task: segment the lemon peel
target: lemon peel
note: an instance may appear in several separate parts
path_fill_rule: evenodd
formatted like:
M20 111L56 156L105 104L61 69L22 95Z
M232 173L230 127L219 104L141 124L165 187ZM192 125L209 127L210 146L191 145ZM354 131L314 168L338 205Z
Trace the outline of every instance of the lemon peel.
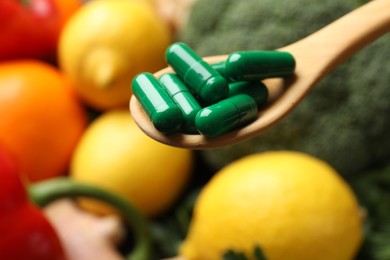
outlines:
M83 67L85 72L84 73L85 77L91 80L93 85L101 89L106 89L112 87L116 79L120 73L120 68L124 66L121 65L121 60L115 52L107 48L96 48L89 53L84 59L84 63Z
M140 72L154 72L165 67L165 51L173 39L168 25L158 15L153 5L147 1L109 0L100 0L98 1L90 1L84 5L69 20L62 31L59 41L59 67L74 81L76 91L85 103L98 110L104 110L127 107L131 94L131 79Z
M93 121L86 130L75 150L70 165L70 177L77 181L94 185L118 194L132 203L146 216L156 216L167 210L182 192L192 173L193 157L191 150L176 148L162 144L146 136L137 126L127 109L107 111ZM83 200L82 204L85 209L98 214L112 214L113 210L104 204L88 200Z
M216 174L201 192L195 206L193 219L190 226L189 233L180 250L180 255L190 260L203 260L220 259L226 251L231 250L243 252L250 257L254 246L260 246L268 260L351 260L357 252L363 239L363 226L362 211L351 189L332 167L323 161L306 154L289 151L281 151L249 155L230 164Z

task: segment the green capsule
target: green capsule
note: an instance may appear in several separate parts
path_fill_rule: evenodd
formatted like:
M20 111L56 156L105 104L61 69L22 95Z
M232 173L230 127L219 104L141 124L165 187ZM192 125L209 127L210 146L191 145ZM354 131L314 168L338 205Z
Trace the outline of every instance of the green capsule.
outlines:
M277 77L288 77L293 75L294 73L296 63L294 58L289 52L273 51L242 51L232 53L229 55L225 63L225 69L226 77L234 81L251 81Z
M268 96L268 90L267 88L262 82L258 81L243 81L241 82L233 82L229 84L229 96L232 96L240 94L246 94L252 97L256 102L258 107L262 106L267 102Z
M183 116L179 108L172 98L153 75L149 73L142 73L133 78L132 85L132 89L133 93L137 98L146 113L157 130L168 133L178 130L183 121Z
M190 47L183 43L175 43L168 48L166 54L166 60L180 77L183 79L184 83L196 93L205 103L209 104L214 103L226 97L228 93L228 85L226 80L206 62L193 51Z
M193 95L188 88L176 74L167 73L161 76L159 80L162 86L166 89L169 94L173 99L181 110L184 118L184 122L181 127L181 130L186 133L198 133L195 124L195 117L198 112L201 108L197 100Z
M219 74L225 78L225 80L228 80L226 76L225 69L225 62L223 61L221 62L210 64L212 68L218 72Z
M207 107L206 107L199 111L196 117L195 122L199 132L204 135L210 137L218 136L254 120L257 116L258 111L256 102L253 98L245 94L240 94L228 98Z

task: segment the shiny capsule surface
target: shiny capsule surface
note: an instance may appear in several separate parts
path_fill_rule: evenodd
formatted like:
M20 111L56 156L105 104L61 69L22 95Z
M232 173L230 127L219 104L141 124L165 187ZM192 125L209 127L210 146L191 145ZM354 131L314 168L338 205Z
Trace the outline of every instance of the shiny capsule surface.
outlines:
M206 62L200 57L187 45L183 43L175 43L168 47L166 54L166 59L168 63L183 80L187 86L193 90L205 103L210 104L214 103L226 97L228 93L228 85L226 80Z
M245 94L240 94L228 98L207 107L206 107L199 111L196 117L195 122L197 128L200 133L208 137L215 137L228 132L236 128L244 125L256 119L258 110L257 109L257 104L253 98Z
M258 107L260 107L264 105L267 101L268 97L268 90L267 88L262 82L258 81L245 81L241 82L233 82L229 84L229 96L232 96L240 94L246 94L252 97L256 102Z
M225 69L225 61L220 62L211 64L210 64L212 68L218 72L219 74L225 78L225 80L228 80L226 76Z
M157 130L168 133L178 130L183 121L183 116L181 111L172 98L153 75L149 73L142 73L135 76L132 82L132 89L133 93L137 98L139 102Z
M162 86L166 89L169 94L173 99L181 110L184 118L184 121L180 129L185 133L192 134L198 133L198 132L195 126L195 117L198 112L202 107L199 104L197 100L184 83L176 74L167 73L161 76L159 80Z
M296 63L294 58L289 52L275 51L242 51L238 52L234 52L229 55L225 63L225 71L226 77L233 81L251 81L277 77L288 77L293 75L294 73Z

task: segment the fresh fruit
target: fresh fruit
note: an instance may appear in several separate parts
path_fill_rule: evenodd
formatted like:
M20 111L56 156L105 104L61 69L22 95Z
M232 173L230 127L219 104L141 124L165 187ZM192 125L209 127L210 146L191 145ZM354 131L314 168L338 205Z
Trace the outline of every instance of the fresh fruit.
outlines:
M82 0L53 0L58 11L59 15L60 23L60 27L63 28L66 23L75 12L81 7L83 3Z
M23 1L15 0L13 1L0 1L0 60L3 61L13 59L21 59L32 58L47 59L51 60L56 53L58 34L60 25L59 21L58 12L53 0L33 0Z
M89 183L116 193L126 198L139 208L142 213L148 216L155 216L165 211L175 201L189 179L192 168L192 151L185 149L175 148L159 143L145 135L134 122L128 110L113 110L105 113L94 121L85 132L76 149L71 163L70 174L71 178L81 182ZM105 214L110 211L104 205L89 201L85 201L81 204L87 209L98 214Z
M64 174L75 146L86 126L87 120L84 110L73 90L68 79L52 66L36 61L15 61L0 63L0 139L16 157L22 169L31 181L36 181Z
M352 260L362 241L362 215L357 201L352 191L349 187L333 168L323 161L306 154L289 151L278 151L250 155L234 162L219 171L203 189L194 209L194 218L187 237L181 249L181 255L190 260L197 259L221 259L223 253L230 249L250 255L256 246L260 246L268 260Z
M15 0L13 1L0 1L0 60L31 59L41 59L55 63L57 56L57 46L60 33L67 21L76 11L82 4L81 0Z
M165 50L172 40L168 27L157 14L152 4L146 1L110 0L100 0L98 1L91 1L84 5L73 15L64 28L60 38L59 49L59 62L61 67L76 83L76 90L87 104L99 110L104 110L127 106L131 95L131 80L137 74L145 71L154 72L166 66L164 56Z

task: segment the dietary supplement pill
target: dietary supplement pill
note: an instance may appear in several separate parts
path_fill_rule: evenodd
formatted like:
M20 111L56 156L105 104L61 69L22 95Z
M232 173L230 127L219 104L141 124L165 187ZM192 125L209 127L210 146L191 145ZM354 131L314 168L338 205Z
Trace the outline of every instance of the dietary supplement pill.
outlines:
M161 76L159 80L162 86L166 89L169 94L173 99L181 110L184 118L184 121L180 129L185 133L193 134L198 132L195 126L195 117L198 112L202 108L199 104L197 100L184 83L176 74L168 73Z
M256 102L258 107L262 106L266 103L268 96L268 90L267 88L262 82L258 81L243 81L241 82L233 82L229 84L229 96L232 96L240 94L246 94L252 97Z
M215 70L229 82L229 80L226 76L225 69L225 61L221 61L221 62L210 64L213 69Z
M183 43L175 43L168 47L166 54L166 60L174 70L183 80L205 103L210 104L214 103L226 97L228 93L228 85L226 80L206 62L193 51L190 47Z
M197 115L195 121L196 126L201 134L210 137L215 137L230 131L238 127L246 124L256 119L258 110L257 109L257 104L253 98L245 94L240 94L228 98L200 110Z
M157 130L168 133L178 130L183 121L183 116L181 111L178 106L167 92L161 85L157 79L150 73L141 73L134 77L132 81L132 89L133 93L137 98L146 113Z
M277 77L288 77L294 74L295 66L295 59L290 53L278 51L240 51L238 52L234 52L229 55L225 63L225 71L226 77L233 81L251 81Z

